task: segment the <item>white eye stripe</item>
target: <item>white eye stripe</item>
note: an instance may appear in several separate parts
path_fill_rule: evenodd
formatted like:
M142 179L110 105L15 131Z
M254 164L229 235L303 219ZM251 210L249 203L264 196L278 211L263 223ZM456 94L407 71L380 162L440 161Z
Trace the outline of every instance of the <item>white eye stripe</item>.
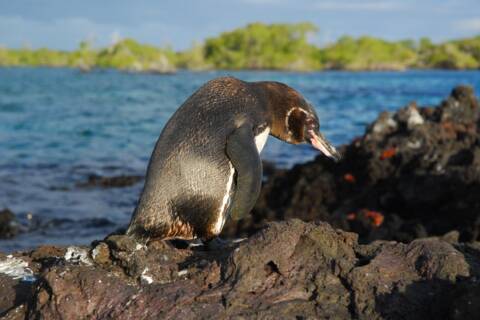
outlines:
M295 108L290 109L287 113L285 121L285 126L287 129L288 133L292 134L292 133L289 127L289 117L290 117L292 112L296 110L298 110L302 112L308 116L312 116L311 114L303 109L298 107L293 107Z

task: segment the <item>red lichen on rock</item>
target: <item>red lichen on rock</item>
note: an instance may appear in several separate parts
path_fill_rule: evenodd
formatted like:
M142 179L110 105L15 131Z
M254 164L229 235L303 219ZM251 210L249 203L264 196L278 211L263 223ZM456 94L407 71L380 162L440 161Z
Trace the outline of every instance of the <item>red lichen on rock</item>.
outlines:
M346 173L343 178L344 178L345 181L351 183L355 183L356 181L356 180L355 176L350 173Z
M350 221L357 220L366 220L371 222L372 227L376 228L381 226L383 224L384 220L384 215L379 212L371 210L366 209L362 209L357 213L354 212L347 214L346 219Z
M380 157L380 160L385 160L391 158L396 155L396 148L390 148L383 151Z
M373 226L378 227L382 225L384 220L384 215L379 212L370 210L366 210L365 213L365 215L366 217L371 219L372 221Z

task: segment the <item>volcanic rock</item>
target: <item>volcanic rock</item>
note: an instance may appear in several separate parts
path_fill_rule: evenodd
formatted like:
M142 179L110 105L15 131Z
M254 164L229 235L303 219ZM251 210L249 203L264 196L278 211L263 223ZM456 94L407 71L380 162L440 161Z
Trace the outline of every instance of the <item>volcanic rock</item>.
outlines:
M206 251L201 247L178 249L167 242L157 241L144 246L125 236L112 236L91 246L89 262L67 260L59 254L69 250L48 248L40 254L35 251L17 257L31 264L37 278L34 283L0 277L1 316L21 315L28 318L63 319L93 318L138 319L228 319L232 318L343 319L422 319L435 318L474 319L480 316L477 279L480 274L480 244L450 243L441 238L420 239L407 244L395 242L378 241L368 245L358 244L356 234L334 229L326 223L308 223L297 220L269 223L263 230L237 245L218 251ZM2 257L0 263L12 258Z

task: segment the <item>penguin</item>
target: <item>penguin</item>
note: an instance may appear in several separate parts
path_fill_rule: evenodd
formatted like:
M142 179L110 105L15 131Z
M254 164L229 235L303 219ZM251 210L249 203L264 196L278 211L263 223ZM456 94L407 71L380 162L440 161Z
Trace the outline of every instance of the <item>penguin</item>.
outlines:
M222 77L207 82L187 99L167 122L157 141L150 159L143 190L127 230L127 234L143 241L173 239L209 241L218 237L228 217L238 220L246 216L252 210L260 192L262 179L262 166L260 155L269 135L291 144L309 143L328 157L338 160L340 155L319 131L319 119L313 107L294 89L280 82L247 82L231 77Z

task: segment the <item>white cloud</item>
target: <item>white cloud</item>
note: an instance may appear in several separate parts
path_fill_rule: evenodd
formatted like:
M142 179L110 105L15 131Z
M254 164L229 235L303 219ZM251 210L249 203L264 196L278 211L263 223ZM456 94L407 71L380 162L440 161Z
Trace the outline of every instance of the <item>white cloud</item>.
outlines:
M315 5L316 9L324 11L392 11L404 8L404 4L399 2L387 1L332 1L328 1L326 2L320 2Z
M114 26L96 23L84 18L77 18L57 19L49 21L32 20L28 20L20 16L0 16L0 43L9 47L23 47L23 46L36 48L41 47L49 47L57 49L74 49L82 39L96 39L105 42L103 34L109 34L112 30Z
M65 49L70 50L76 48L79 42L86 39L93 40L95 46L103 46L108 45L122 37L132 37L142 42L146 42L156 45L165 45L173 42L173 38L178 30L169 26L164 25L159 22L146 22L134 25L126 25L103 23L99 23L83 17L53 19L48 21L34 20L29 20L19 16L0 16L0 47L3 46L15 48L22 47L29 47L33 48L46 47L57 49Z
M458 21L455 23L455 27L459 30L471 32L480 32L480 18L472 18L470 19L466 19Z

